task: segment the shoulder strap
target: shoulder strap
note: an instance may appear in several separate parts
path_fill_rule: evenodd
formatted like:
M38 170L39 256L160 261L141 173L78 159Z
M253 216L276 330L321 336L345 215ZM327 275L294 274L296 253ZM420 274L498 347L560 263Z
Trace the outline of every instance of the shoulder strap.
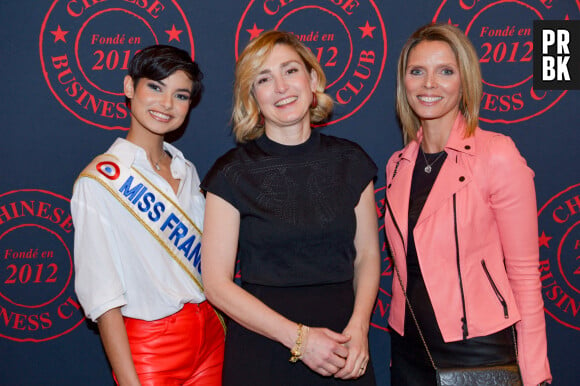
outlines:
M427 344L413 310L408 297L401 277L397 266L395 263L393 248L390 248L390 251L393 258L393 265L399 283L404 296L411 315L414 322L417 328L419 335L424 346L430 362L434 370L438 371ZM390 205L387 198L385 198L385 205L389 213L399 235L404 243L402 234L392 212Z

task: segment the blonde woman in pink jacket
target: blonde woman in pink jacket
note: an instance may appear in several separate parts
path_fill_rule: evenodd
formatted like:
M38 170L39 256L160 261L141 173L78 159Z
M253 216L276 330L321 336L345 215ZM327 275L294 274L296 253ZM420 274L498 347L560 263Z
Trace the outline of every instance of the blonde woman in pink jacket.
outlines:
M478 124L479 108L482 92L482 80L476 51L463 32L450 25L431 24L416 30L403 48L398 64L397 109L403 130L406 147L392 155L386 166L386 195L388 206L385 218L385 229L401 281L395 273L389 322L391 331L391 385L435 385L434 362L439 368L518 363L524 385L536 385L551 381L538 264L539 259L536 205L533 173L508 136L479 129ZM416 318L416 323L406 302L403 286ZM433 359L428 357L425 342Z

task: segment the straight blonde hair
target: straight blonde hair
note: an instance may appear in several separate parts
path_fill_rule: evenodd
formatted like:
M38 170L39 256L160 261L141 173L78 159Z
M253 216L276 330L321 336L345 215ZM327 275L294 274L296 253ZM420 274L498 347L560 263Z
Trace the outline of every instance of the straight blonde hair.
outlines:
M421 125L419 118L412 109L407 99L405 86L404 82L409 55L412 49L419 43L425 41L441 41L447 43L454 53L459 68L462 91L458 108L465 118L467 123L464 135L468 137L473 135L479 123L479 111L482 94L482 78L478 55L472 44L465 34L458 28L449 24L428 24L415 31L407 41L402 50L398 61L396 99L397 113L403 130L404 144L417 139L417 133Z

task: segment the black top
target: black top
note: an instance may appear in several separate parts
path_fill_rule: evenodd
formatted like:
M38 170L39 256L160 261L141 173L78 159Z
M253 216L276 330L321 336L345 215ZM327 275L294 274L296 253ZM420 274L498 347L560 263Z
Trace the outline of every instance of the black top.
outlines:
M241 218L238 253L243 282L273 286L290 286L335 283L352 280L354 272L353 264L356 253L354 245L356 222L354 210L364 189L376 175L377 167L367 154L356 144L347 140L321 134L314 130L311 136L305 143L294 146L282 145L270 140L265 134L256 140L238 146L219 158L201 183L202 189L221 197L233 205L240 213Z
M418 260L413 231L430 192L444 162L447 157L447 153L443 151L438 153L426 154L423 158L422 149L419 149L412 179L409 206L408 220L407 285L407 294L420 325L425 335L430 337L441 335L425 285ZM405 335L418 337L417 328L407 308L405 323ZM433 168L428 174L424 170L428 164ZM426 157L428 163L424 162Z

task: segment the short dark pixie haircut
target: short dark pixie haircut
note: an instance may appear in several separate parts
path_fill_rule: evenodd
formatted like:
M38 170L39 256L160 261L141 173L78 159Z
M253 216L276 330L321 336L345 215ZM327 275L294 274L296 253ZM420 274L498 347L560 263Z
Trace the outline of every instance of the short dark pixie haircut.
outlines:
M141 78L147 78L156 81L160 81L168 77L178 70L184 71L193 82L191 97L196 97L203 89L202 81L203 75L197 63L192 60L188 52L177 47L166 45L154 45L145 48L138 52L132 59L129 65L128 74L136 85Z

